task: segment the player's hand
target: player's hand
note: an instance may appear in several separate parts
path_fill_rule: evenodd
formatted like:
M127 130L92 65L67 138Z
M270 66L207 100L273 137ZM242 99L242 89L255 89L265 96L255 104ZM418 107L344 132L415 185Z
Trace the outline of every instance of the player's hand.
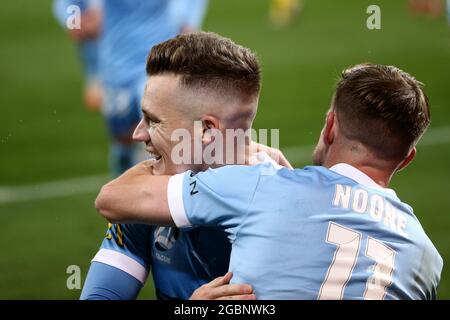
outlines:
M251 144L251 151L249 152L253 153L264 152L277 163L282 166L291 169L293 169L292 165L291 165L287 159L280 150L275 148L269 147L265 145L257 143L252 141Z
M98 111L101 109L103 98L103 90L100 84L94 82L87 85L84 90L84 104L87 110L90 111Z
M228 284L233 276L231 272L229 272L221 277L219 277L208 283L196 289L190 298L190 300L256 300L256 297L251 286L247 284Z

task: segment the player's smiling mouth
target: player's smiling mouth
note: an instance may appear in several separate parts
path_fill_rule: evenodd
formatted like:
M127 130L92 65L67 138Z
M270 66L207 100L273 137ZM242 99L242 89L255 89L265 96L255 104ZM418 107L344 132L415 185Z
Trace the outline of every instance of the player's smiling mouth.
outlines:
M156 153L152 150L152 149L148 148L146 149L150 157L150 160L155 160L157 161L161 159L162 157L162 156Z

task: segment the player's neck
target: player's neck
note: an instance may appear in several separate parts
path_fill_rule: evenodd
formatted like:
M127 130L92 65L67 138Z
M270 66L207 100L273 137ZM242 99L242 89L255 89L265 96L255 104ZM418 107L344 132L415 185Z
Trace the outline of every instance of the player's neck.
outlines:
M350 165L355 168L362 172L370 178L381 187L388 187L391 179L394 173L394 169L391 169L391 165L381 160L375 159L372 157L367 157L355 156L354 154L342 153L338 153L328 157L324 163L324 167L330 168L335 165L340 163L344 163Z

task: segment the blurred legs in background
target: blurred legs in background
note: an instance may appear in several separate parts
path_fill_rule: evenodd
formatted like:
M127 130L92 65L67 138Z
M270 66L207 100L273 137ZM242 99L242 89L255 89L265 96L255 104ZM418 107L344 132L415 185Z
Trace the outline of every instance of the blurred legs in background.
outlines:
M143 161L147 159L148 157L144 147L141 145L134 143L125 143L117 141L112 141L110 146L109 163L110 168L110 172L112 176L116 177L128 169L135 164Z
M109 158L110 173L114 176L118 176L136 163L145 159L145 153L142 146L132 141L132 134L141 117L140 105L141 99L144 90L145 78L135 84L121 88L105 87L104 94L104 99L102 111L106 122L111 139Z

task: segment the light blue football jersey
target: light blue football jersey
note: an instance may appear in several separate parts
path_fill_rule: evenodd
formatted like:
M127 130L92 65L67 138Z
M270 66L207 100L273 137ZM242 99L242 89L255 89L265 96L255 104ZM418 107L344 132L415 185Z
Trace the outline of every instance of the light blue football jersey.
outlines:
M318 166L310 166L296 170L277 167L269 162L255 166L229 166L195 174L191 172L173 176L169 181L168 198L171 215L178 227L197 225L222 227L227 233L232 246L230 269L234 274L232 283L252 283L257 299L435 299L443 263L442 259L434 246L423 230L411 207L400 200L393 190L382 188L362 172L347 164L339 164L329 169Z

